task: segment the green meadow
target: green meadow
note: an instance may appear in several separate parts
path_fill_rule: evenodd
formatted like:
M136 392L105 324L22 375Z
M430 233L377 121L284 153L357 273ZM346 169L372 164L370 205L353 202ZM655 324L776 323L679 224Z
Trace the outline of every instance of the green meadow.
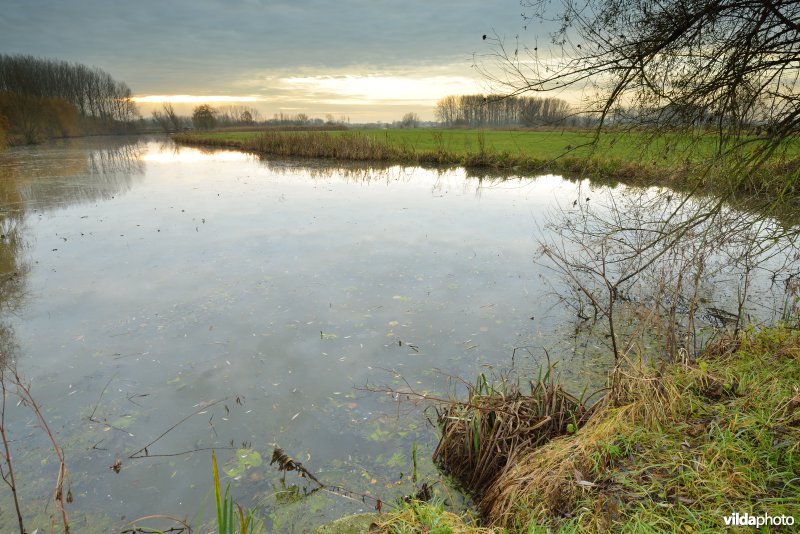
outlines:
M409 149L418 153L443 151L455 155L466 156L484 151L518 158L537 159L555 159L567 157L594 158L666 167L683 164L687 161L701 161L714 156L717 149L717 137L713 135L691 137L671 134L656 136L644 133L620 132L606 132L597 137L593 131L567 131L424 129L372 129L363 130L330 131L323 134L333 137L362 136L402 149ZM193 133L180 139L248 145L265 133L260 131L241 131L237 132L217 132ZM776 158L794 158L800 155L800 148L796 143L775 154ZM758 138L752 138L752 148L760 145Z

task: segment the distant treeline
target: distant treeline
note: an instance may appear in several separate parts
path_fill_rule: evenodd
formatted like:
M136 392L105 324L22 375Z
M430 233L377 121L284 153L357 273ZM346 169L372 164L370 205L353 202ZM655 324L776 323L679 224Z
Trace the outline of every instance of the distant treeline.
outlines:
M0 55L0 114L6 117L10 134L20 136L27 142L35 142L48 137L82 134L123 132L131 129L138 116L138 111L132 99L131 89L124 83L115 80L103 70L76 63L24 55Z
M437 119L445 126L464 126L475 127L480 126L499 127L515 125L528 127L558 125L577 126L586 120L577 116L566 101L556 98L546 98L515 96L487 95L475 94L477 95L460 95L448 96L438 101L436 108Z
M171 103L163 103L161 110L153 110L151 124L168 133L174 133L190 129L201 130L235 128L284 129L288 131L295 130L339 130L346 129L350 119L343 115L338 118L331 114L327 114L325 119L311 117L304 113L293 114L275 113L271 119L263 119L260 112L256 108L240 105L217 106L213 107L208 104L202 104L195 107L191 116L182 116L178 115Z

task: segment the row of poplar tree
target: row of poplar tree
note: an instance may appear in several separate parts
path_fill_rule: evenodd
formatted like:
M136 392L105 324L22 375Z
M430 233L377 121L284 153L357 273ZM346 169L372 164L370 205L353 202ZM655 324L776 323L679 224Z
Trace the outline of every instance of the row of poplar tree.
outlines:
M40 58L28 55L0 55L0 117L0 124L4 123L9 134L19 136L26 142L36 142L45 138L81 134L123 132L130 131L139 115L129 87L101 69L67 61Z
M437 119L445 126L467 126L472 127L481 126L498 127L514 125L529 127L548 125L576 126L585 118L577 116L566 101L551 97L545 98L522 96L510 96L474 94L476 95L452 95L439 100L436 106Z

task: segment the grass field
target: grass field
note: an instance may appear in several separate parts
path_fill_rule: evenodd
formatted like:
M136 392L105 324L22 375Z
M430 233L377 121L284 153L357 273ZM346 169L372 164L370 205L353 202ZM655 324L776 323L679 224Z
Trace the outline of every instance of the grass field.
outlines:
M399 148L406 148L418 153L443 151L458 156L466 156L483 151L526 159L552 160L565 157L591 157L636 163L641 165L672 166L685 163L687 159L694 161L712 157L716 149L716 138L710 135L698 138L670 135L653 138L645 134L625 132L602 134L597 144L593 144L595 137L593 132L570 131L528 131L421 129L388 129L384 130L361 130L333 131L324 133L333 137L359 135ZM183 137L196 140L246 145L257 139L263 132L222 132L194 133ZM780 157L791 159L800 155L800 144L794 142Z

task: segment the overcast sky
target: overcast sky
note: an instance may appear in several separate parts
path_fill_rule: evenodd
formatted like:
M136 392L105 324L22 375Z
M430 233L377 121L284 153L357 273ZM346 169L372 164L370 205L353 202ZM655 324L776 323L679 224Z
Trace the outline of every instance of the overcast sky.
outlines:
M481 35L495 33L513 39L516 34L533 41L535 33L523 30L519 0L158 0L3 0L0 10L0 52L63 59L100 67L129 85L137 96L184 95L247 98L268 117L276 112L347 115L355 122L370 120L394 121L407 111L416 111L423 119L432 118L435 101L449 94L486 91L486 84L471 66L473 53L484 54L491 51ZM146 114L154 105L140 104Z

